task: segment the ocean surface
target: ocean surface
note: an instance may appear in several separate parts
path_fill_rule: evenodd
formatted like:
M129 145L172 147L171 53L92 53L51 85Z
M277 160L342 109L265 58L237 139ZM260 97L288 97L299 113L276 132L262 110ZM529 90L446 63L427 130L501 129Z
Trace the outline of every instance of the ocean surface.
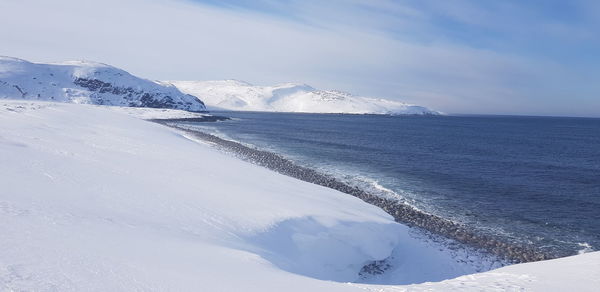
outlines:
M300 164L334 176L343 181L380 195L406 202L421 210L464 224L478 232L496 236L508 241L531 246L555 256L563 256L600 249L600 119L539 117L485 116L402 116L224 112L218 114L231 117L232 120L210 123L193 123L194 127L221 137L280 154Z

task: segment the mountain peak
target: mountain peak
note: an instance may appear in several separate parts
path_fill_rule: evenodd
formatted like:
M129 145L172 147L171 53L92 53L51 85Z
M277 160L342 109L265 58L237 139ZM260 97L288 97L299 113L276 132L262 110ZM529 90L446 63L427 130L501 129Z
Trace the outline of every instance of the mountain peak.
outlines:
M30 62L25 60L13 57L5 56L0 55L0 62L4 63L11 62L27 63L31 63Z
M70 61L54 62L49 64L60 65L69 66L90 67L109 68L113 68L119 70L121 70L114 67L114 66L99 62L92 61L86 60L68 60Z

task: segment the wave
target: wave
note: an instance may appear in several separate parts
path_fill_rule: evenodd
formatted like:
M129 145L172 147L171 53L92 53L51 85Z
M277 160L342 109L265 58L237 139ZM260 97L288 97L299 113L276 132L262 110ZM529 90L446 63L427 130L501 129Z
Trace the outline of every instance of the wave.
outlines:
M595 251L594 250L590 244L586 242L581 242L583 243L577 243L580 248L581 246L581 249L576 253L578 254L582 254L587 253Z

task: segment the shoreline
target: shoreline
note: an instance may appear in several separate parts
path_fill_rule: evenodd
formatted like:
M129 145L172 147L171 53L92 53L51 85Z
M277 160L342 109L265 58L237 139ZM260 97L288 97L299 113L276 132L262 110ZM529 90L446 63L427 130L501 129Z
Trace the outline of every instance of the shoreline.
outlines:
M165 124L167 122L214 122L221 121L230 120L231 118L223 116L209 115L205 115L200 117L182 118L162 118L146 119L149 121L161 124Z
M249 147L237 142L221 138L198 130L183 127L177 122L212 122L226 120L230 118L219 116L208 119L201 118L197 119L153 119L149 120L184 132L200 140L208 142L214 145L220 150L234 154L241 159L290 177L329 188L351 195L380 208L393 217L395 221L410 227L420 229L431 236L444 237L441 239L455 241L481 252L495 256L499 259L513 263L521 263L552 259L560 256L547 254L526 246L506 242L488 235L477 234L464 226L438 216L426 213L404 203L375 195L357 187L349 185L335 178L310 168L299 165L275 153Z

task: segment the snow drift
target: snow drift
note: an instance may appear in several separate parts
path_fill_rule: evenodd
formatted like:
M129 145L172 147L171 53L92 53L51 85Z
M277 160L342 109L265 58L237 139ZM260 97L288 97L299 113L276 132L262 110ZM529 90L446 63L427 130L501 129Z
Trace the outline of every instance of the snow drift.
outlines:
M137 107L166 108L194 111L202 111L206 108L201 100L193 96L182 93L175 87L139 78L132 75L122 70L105 64L83 61L73 61L50 64L38 64L19 59L0 56L0 98L20 98L30 100L42 100L77 103Z
M306 84L300 84L288 83L275 86L255 86L245 82L234 80L223 80L221 81L170 81L164 82L175 85L182 91L202 98L210 108L217 110L260 111L293 112L328 113L377 114L439 114L438 112L419 106L384 99L354 96L345 92L329 90L318 90Z

